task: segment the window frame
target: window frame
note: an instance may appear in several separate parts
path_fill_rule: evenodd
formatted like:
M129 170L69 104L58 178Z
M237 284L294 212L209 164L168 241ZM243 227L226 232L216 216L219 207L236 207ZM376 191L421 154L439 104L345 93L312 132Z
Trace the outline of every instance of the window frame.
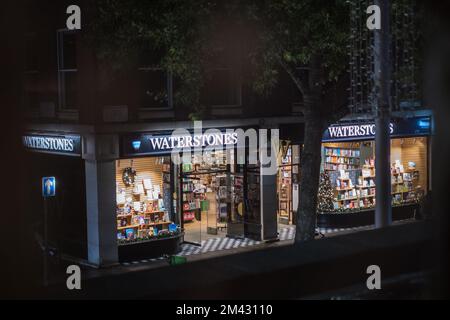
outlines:
M211 103L211 107L214 108L231 108L242 107L242 78L239 72L230 67L215 67L211 69L211 72L220 71L229 71L231 77L235 78L234 89L236 97L236 103L232 104L215 104Z
M165 71L160 67L145 66L141 66L137 68L137 72L162 71L164 75L165 80L165 84L164 86L166 90L167 94L167 106L145 106L139 105L138 107L139 111L150 111L169 110L173 110L174 105L173 100L173 73Z
M40 73L39 68L39 56L37 51L35 51L36 57L36 64L33 68L29 68L28 61L28 57L29 51L35 50L37 50L37 47L32 48L31 50L27 44L33 42L29 39L37 40L38 35L36 31L32 31L24 34L24 39L23 37L24 45L24 50L27 50L24 54L23 65L23 106L25 111L33 113L34 112L38 112L39 108L39 101L37 101L37 104L33 106L33 105L29 103L31 101L29 93L27 89L27 85L28 81L26 80L32 80L38 82Z
M66 90L65 79L64 75L67 73L78 73L78 64L75 69L64 69L64 36L68 34L78 34L77 30L70 30L66 28L64 29L58 29L56 32L57 67L58 93L58 109L60 112L77 113L79 109L79 105L75 106L75 108L66 106Z

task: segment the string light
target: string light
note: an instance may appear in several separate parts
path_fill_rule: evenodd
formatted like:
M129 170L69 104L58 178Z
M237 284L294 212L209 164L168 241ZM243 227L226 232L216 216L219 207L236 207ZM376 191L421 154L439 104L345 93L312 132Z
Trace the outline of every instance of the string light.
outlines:
M418 36L418 27L414 9L415 5L414 1L400 0L393 3L391 13L391 64L392 76L391 85L392 111L415 109L420 96L417 80L420 71L416 60ZM376 102L374 75L374 32L367 29L366 24L367 15L366 8L370 5L369 0L349 0L350 11L350 39L348 47L350 83L349 94L349 108L353 114L371 113Z

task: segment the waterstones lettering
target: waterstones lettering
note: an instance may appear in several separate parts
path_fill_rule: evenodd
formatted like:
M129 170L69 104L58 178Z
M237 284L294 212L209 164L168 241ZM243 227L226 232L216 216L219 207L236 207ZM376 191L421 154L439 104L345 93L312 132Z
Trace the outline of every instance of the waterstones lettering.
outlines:
M375 135L375 124L363 124L361 125L350 125L336 126L332 126L328 128L328 137L326 137L330 139L341 138L353 138L373 136ZM394 125L392 122L390 125L390 134L394 134Z
M352 123L335 124L326 129L321 140L325 142L339 141L366 140L370 140L375 138L376 127L373 122L361 123L363 122L354 122ZM390 124L390 133L391 137L425 136L431 134L431 121L430 117L412 117L410 118L395 119Z
M124 136L123 138L122 151L124 155L162 154L167 154L177 150L182 151L189 149L197 150L207 148L220 148L228 146L234 146L238 144L239 138L239 132L221 132L217 130L216 132L195 133L191 134L178 133L174 132L165 134L148 134Z
M69 154L78 155L80 147L80 136L52 136L30 135L26 135L22 137L23 145L28 149L45 152L56 153Z
M194 148L211 146L234 145L238 143L238 137L237 133L219 133L215 134L210 134L179 136L150 137L147 139L149 139L154 150L168 150L178 148Z

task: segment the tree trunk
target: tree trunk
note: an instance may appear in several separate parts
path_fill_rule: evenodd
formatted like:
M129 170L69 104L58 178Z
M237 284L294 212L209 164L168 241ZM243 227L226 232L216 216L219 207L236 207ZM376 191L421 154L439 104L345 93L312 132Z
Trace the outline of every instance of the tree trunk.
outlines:
M301 156L301 164L299 196L299 205L296 218L296 232L295 243L314 239L316 223L317 199L320 171L322 135L325 127L324 122L319 112L305 112L305 128L304 147ZM318 110L318 105L313 106L309 106L308 110Z

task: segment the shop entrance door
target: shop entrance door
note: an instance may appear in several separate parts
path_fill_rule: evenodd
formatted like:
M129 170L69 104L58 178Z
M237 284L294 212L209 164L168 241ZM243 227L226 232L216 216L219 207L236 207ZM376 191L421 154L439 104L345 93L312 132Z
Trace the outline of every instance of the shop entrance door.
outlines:
M226 167L210 167L202 166L197 163L192 166L191 164L181 166L180 181L180 186L182 197L181 201L183 228L185 233L184 242L192 244L201 245L203 241L207 240L211 238L224 237L227 235L228 225L228 197L229 184L226 182L229 178L229 173Z
M181 215L181 224L184 231L184 242L195 245L201 246L202 236L202 224L200 203L196 191L196 186L201 179L192 173L192 164L183 164L180 166L179 181L179 203Z

